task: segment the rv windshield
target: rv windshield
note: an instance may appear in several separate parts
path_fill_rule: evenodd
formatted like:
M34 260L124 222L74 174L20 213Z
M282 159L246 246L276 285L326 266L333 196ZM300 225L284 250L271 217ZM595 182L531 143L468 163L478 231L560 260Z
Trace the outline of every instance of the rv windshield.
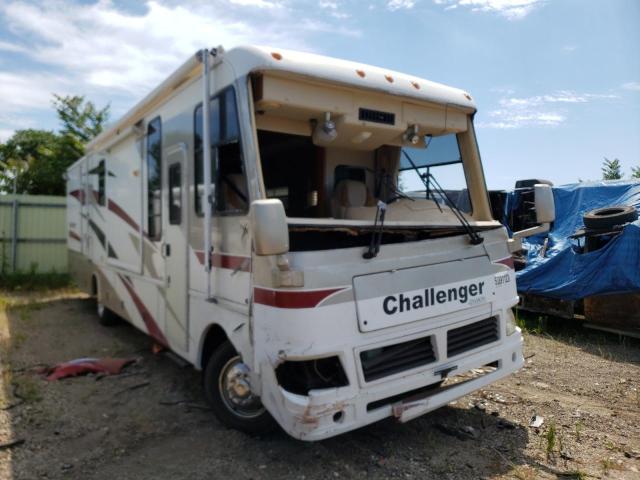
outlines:
M443 203L441 196L436 193L431 182L425 187L422 177L426 179L430 174L434 178L459 209L466 213L471 213L471 207L461 155L456 134L449 134L436 137L426 136L422 145L415 147L403 147L401 156L398 183L398 187L401 192L415 198L430 199L439 203Z

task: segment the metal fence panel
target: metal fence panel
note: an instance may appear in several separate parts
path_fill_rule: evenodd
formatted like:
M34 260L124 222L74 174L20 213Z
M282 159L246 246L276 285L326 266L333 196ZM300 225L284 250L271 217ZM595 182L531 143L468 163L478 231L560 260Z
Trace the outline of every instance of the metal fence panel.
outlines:
M67 272L66 198L54 196L26 195L0 195L0 268L3 274L18 271L27 272L33 270L39 273L48 273L54 271L60 273Z

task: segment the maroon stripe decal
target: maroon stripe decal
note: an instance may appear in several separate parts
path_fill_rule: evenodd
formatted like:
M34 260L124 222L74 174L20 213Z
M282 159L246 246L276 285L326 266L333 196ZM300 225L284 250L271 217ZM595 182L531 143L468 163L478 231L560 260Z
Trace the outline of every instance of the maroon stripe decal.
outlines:
M320 290L306 291L297 291L273 290L256 287L254 289L254 302L261 304L278 308L288 308L292 309L305 308L313 308L329 296L338 291L344 290L344 288L337 288Z
M70 192L68 194L75 198L82 204L86 203L85 202L84 194L84 190L77 189Z
M213 253L211 259L213 267L227 269L236 270L246 272L251 272L251 258L249 257ZM199 250L195 252L200 264L204 264L204 252Z
M119 217L133 228L137 233L139 230L139 226L116 202L109 198L108 203L108 209Z
M499 263L507 266L512 269L515 269L514 264L513 258L511 257L507 257L502 259L501 259L494 262L495 263Z
M80 236L74 231L70 230L69 233L69 237L76 240L81 242L82 240Z
M122 275L118 274L119 278L120 278L132 299L146 326L149 334L151 336L158 342L165 346L169 346L166 338L158 326L155 320L144 304L135 291L130 281Z

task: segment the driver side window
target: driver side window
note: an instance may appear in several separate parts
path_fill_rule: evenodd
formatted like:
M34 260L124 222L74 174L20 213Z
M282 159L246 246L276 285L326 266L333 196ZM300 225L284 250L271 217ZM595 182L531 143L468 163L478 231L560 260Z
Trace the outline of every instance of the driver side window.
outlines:
M248 212L249 202L246 177L244 167L235 94L233 87L229 87L221 92L210 101L210 110L211 162L212 178L217 178L217 184L215 188L215 213L225 215L242 214ZM203 108L201 104L195 109L194 122L194 171L195 177L194 202L196 213L201 217L205 211L202 204L203 180L204 175L202 162L203 154ZM217 173L215 169L217 163L218 167Z

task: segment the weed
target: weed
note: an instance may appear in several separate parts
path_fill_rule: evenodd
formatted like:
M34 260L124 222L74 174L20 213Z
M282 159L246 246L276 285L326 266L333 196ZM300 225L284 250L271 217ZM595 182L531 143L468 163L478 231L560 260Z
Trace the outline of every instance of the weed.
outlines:
M590 476L586 473L582 471L578 470L571 470L573 471L568 471L561 474L559 477L564 479L579 480L585 480Z
M584 428L584 424L580 421L578 421L575 426L575 432L576 440L579 441L581 440L581 432L582 432Z
M22 272L8 273L4 273L0 274L0 288L13 291L18 290L45 290L57 288L61 288L71 286L71 277L67 274L53 271L49 273Z
M41 389L38 379L28 375L21 375L14 377L12 382L18 395L27 403L35 403L42 400Z
M551 456L556 446L557 441L557 437L555 423L552 422L549 427L545 435L546 443L546 448L545 448L547 459Z

